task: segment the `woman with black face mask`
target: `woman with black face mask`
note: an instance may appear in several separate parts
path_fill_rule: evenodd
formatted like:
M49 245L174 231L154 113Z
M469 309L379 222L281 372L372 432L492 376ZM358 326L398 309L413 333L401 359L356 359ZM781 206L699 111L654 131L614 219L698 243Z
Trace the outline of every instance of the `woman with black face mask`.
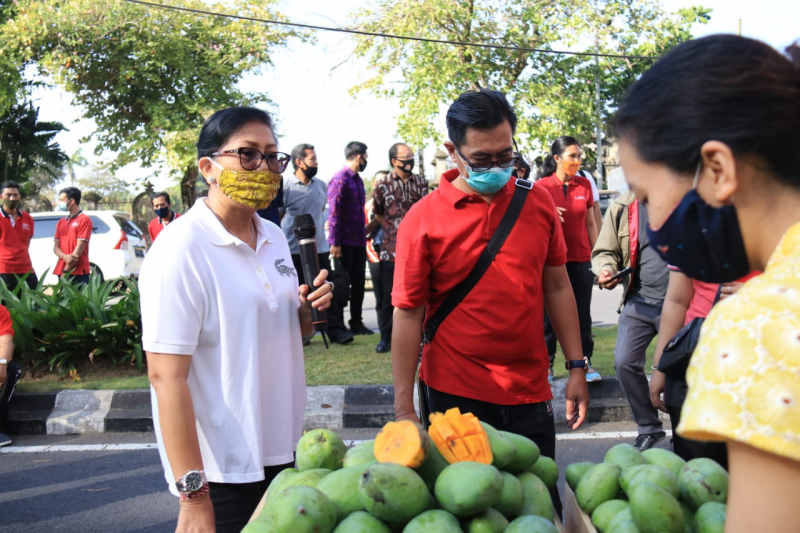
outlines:
M677 432L688 439L727 441L730 472L726 532L768 531L774 533L797 531L795 512L800 476L800 173L800 46L789 47L791 60L759 41L728 35L716 35L683 43L663 57L635 83L617 114L621 164L633 192L649 207L649 238L665 260L696 280L720 283L732 281L756 269L764 273L748 282L734 295L717 304L707 318L687 373L688 393Z

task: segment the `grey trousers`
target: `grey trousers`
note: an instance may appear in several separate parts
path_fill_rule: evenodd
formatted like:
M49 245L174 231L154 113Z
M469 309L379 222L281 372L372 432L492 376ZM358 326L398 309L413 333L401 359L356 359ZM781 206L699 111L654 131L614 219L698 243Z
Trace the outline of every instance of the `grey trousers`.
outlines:
M653 338L657 335L661 311L661 306L649 304L634 296L624 306L618 321L618 334L615 349L615 365L616 373L631 408L640 434L654 433L662 430L662 423L658 416L658 412L650 403L649 386L644 370L647 349Z

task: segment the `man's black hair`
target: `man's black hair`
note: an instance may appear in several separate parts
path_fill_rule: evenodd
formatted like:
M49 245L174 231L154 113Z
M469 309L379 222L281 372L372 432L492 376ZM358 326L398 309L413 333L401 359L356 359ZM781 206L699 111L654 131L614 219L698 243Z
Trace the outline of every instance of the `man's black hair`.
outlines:
M509 122L513 135L516 129L517 118L504 93L490 89L483 88L479 90L469 91L461 94L451 105L447 112L446 123L450 140L458 147L464 144L468 127L483 130L494 128L505 121Z
M20 188L19 184L13 181L7 181L1 184L0 187L0 192L5 191L3 190L11 188L15 189L20 190Z
M152 198L151 202L155 201L155 199L160 198L164 198L169 207L170 205L171 207L171 199L168 193L164 191L162 191L154 194Z
M78 188L74 187L67 187L59 191L59 197L61 194L65 194L68 200L73 199L79 206L81 199L81 192Z
M302 160L306 157L306 150L313 150L315 149L313 145L305 143L302 143L297 145L292 149L291 154L292 165L295 170L298 168L297 161Z
M346 145L345 150L345 156L346 160L350 160L360 155L366 155L367 151L367 145L361 142L355 141L351 141Z
M388 154L389 158L389 162L390 168L392 165L392 160L397 158L397 154L399 147L404 146L410 149L410 148L406 143L402 142L398 142L393 144L390 148Z

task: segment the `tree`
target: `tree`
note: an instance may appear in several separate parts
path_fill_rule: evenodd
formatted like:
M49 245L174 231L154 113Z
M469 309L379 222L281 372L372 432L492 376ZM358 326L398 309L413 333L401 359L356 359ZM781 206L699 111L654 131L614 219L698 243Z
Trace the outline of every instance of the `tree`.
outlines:
M0 116L0 180L5 181L15 181L22 185L25 193L31 195L36 194L40 188L56 182L62 176L62 169L67 160L67 156L53 138L66 128L58 122L42 122L38 120L39 109L27 102L10 107L4 115Z
M362 37L355 54L367 58L376 75L352 90L357 92L366 90L399 100L404 106L398 120L399 135L415 145L422 146L428 141L441 142L442 126L438 120L444 107L466 89L489 86L507 93L519 116L518 135L522 149L545 150L556 136L570 134L585 142L592 141L598 116L604 131L628 84L652 64L652 60L604 58L473 47L370 37ZM359 28L369 31L457 41L507 45L517 47L655 57L690 37L691 23L708 21L710 11L699 6L668 15L655 0L510 0L453 2L449 0L378 0L375 7L361 11L354 19L366 21ZM595 93L595 77L599 77L599 107Z
M220 17L211 17L164 9L149 8L120 0L50 0L18 0L15 13L0 29L0 57L12 58L20 72L33 65L73 94L74 103L84 109L84 117L93 119L99 128L93 135L98 142L97 152L116 151L111 171L133 161L148 166L165 156L171 167L188 181L196 174L193 146L204 118L217 109L233 105L269 103L264 92L245 93L236 86L242 76L270 62L270 51L285 44L294 33L277 27ZM273 8L274 0L235 0L233 9L201 0L172 0L172 5L276 19L282 17Z

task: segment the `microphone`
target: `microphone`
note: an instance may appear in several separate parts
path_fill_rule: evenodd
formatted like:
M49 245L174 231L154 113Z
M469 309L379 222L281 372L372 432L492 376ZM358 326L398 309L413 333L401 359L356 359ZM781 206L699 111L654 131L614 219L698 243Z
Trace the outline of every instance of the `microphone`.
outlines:
M310 292L314 291L313 281L319 274L319 265L318 256L316 248L316 230L313 218L310 214L303 214L295 216L294 229L294 233L299 245L299 252L303 275ZM320 332L326 349L328 349L327 332L327 319L325 311L321 311L312 307L312 323L316 330Z

